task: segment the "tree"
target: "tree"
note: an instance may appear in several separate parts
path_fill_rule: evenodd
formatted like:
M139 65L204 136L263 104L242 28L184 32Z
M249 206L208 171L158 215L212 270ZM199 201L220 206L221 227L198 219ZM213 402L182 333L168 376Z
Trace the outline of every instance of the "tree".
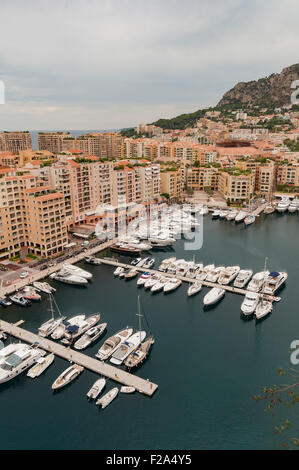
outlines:
M256 395L252 398L257 402L262 401L262 400L267 402L266 412L271 412L274 416L274 410L278 408L281 405L285 405L288 407L299 405L299 396L298 392L299 388L299 374L298 370L291 368L286 371L280 368L277 371L280 376L284 376L291 379L289 384L273 385L270 387L263 387L261 395ZM287 418L283 424L275 427L275 434L280 435L285 431L291 429L292 423ZM291 437L289 440L289 444L284 443L281 445L285 448L290 448L293 446L299 448L299 437Z

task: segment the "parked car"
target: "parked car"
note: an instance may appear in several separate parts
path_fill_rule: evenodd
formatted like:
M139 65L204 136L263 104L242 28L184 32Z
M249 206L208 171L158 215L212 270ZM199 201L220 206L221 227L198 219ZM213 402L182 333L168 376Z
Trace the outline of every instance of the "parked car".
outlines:
M87 241L88 240L84 241L81 243L81 246L86 246L90 243Z
M19 277L22 279L28 277L29 276L29 272L27 271L25 271L21 273Z
M40 267L40 270L44 270L47 269L48 266L46 265L44 265Z

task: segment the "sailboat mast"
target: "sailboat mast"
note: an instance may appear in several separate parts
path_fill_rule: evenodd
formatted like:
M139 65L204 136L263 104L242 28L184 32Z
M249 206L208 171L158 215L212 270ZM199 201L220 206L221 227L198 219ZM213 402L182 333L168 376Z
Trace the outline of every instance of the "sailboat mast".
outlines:
M141 318L142 314L141 316L140 301L140 295L138 295L138 314L137 314L139 318L139 328L140 342L141 340Z
M54 320L54 316L53 303L52 295L51 293L49 294L50 308L51 316L52 320Z

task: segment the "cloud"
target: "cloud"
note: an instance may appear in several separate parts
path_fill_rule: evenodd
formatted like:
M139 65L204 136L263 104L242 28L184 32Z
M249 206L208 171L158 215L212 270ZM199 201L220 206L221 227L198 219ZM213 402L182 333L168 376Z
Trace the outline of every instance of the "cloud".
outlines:
M284 66L297 62L298 29L296 22L299 6L295 0L286 0L283 4L275 0L231 0L210 2L205 0L112 0L29 0L25 2L1 0L0 58L0 77L6 84L6 105L0 107L0 129L18 128L113 128L130 126L142 121L149 122L162 116L167 117L177 113L195 110L202 106L215 104L226 90L239 81L251 80L280 70Z

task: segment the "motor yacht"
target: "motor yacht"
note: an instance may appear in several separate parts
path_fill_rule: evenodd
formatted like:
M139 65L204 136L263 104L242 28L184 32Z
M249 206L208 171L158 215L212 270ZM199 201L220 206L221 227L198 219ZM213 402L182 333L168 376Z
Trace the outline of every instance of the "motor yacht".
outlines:
M263 212L264 212L265 215L267 215L271 214L275 212L275 208L274 206L270 204L271 205L266 206Z
M247 288L248 290L253 292L257 292L261 291L262 288L265 283L265 281L269 274L269 271L263 271L258 273L257 273L254 275Z
M211 289L205 296L203 300L204 306L209 306L213 305L217 303L223 298L225 294L225 290L220 288L214 287L216 288Z
M137 331L136 333L131 336L117 348L111 357L110 362L116 365L121 365L124 360L128 357L130 353L134 351L146 337L146 332L144 331Z
M96 265L94 266L100 265L102 264L100 259L95 257L88 256L84 258L85 262L91 265Z
M239 211L235 218L235 223L239 223L243 222L248 215L248 213L244 211L240 210L242 211Z
M15 294L10 296L9 299L15 304L23 307L27 307L31 305L31 301L28 300L23 297L22 293L19 292Z
M202 270L196 275L196 279L200 281L205 281L209 273L215 269L215 265L213 264L209 265L208 265L202 268Z
M138 264L142 259L143 258L140 257L133 259L131 263L132 266L137 266Z
M89 272L80 268L77 266L70 264L64 264L63 266L63 270L64 269L70 273L70 274L79 276L88 280L92 279L93 275Z
M82 321L78 321L76 324L68 326L66 328L65 334L63 339L62 340L63 344L70 345L73 341L98 323L100 319L100 314L94 314L83 320Z
M31 378L35 378L39 376L54 362L55 357L56 356L52 353L38 359L37 358L36 364L32 368L31 367L27 373L27 376Z
M98 399L96 403L97 405L101 405L102 409L106 408L117 396L119 392L119 390L116 386L115 388L113 388L102 397L103 398Z
M105 378L101 378L96 381L88 392L87 395L88 398L92 400L96 399L98 396L102 391L106 385L106 380Z
M147 273L143 273L139 278L137 282L137 286L144 286L145 282L149 279L150 279L153 274L149 272L145 272Z
M138 270L134 269L130 269L124 276L126 280L128 280L134 278L138 275Z
M180 279L172 278L167 281L168 282L164 285L163 289L164 293L168 293L177 289L182 283L182 282Z
M150 289L152 293L157 293L163 290L164 286L165 286L169 279L170 278L161 277L159 280L152 285L151 289Z
M255 216L251 214L252 215L248 215L244 220L244 224L247 226L248 226L254 223L256 219L256 217Z
M144 264L143 263L143 268L147 269L151 269L154 265L155 263L155 259L153 258L148 258Z
M34 287L26 286L21 290L23 296L26 300L33 301L40 301L41 299L41 295L37 293L36 289Z
M215 209L213 213L212 214L212 219L214 220L219 219L221 210L219 209Z
M281 200L278 204L276 208L276 209L279 213L283 213L287 211L290 205L290 201L289 198L285 198L285 197L281 199Z
M150 278L145 281L144 286L145 289L151 289L156 283L160 281L163 277L162 275L156 273L151 276L150 277Z
M113 336L107 339L98 351L96 355L97 358L103 361L109 358L117 348L131 336L133 332L132 328L127 327L126 329L120 331Z
M33 347L23 343L19 343L23 346L6 357L0 364L0 384L11 380L20 374L27 369L45 353L39 349ZM1 352L2 354L3 350L2 348Z
M56 290L56 289L46 282L41 282L35 281L37 282L33 282L33 287L34 287L39 291L48 294L54 293Z
M221 275L225 269L225 267L221 266L222 267L217 267L210 271L207 276L206 279L207 282L216 283Z
M95 342L104 332L106 330L107 324L108 323L103 323L99 325L91 328L85 332L82 337L77 340L74 345L74 348L78 350L82 350L86 348L91 344Z
M251 270L240 270L233 284L234 287L240 288L244 288L251 278L253 274L253 271Z
M222 219L226 219L227 216L229 212L228 210L221 210L219 214L219 218Z
M1 296L0 299L0 305L4 307L7 307L12 305L12 301L8 299L4 296Z
M74 364L68 368L63 372L59 376L54 382L52 385L52 389L55 390L63 387L70 383L72 381L82 373L84 369L83 367L76 364Z
M262 290L263 293L270 295L274 295L277 290L285 283L289 275L285 272L271 272L268 276L265 281L265 284Z
M218 282L220 284L225 285L229 285L238 275L240 271L240 266L231 266L224 269L219 277Z
M124 268L119 266L119 268L118 266L114 272L114 276L116 277L123 273L124 272Z
M271 301L261 300L257 306L256 308L255 315L257 320L259 320L263 318L271 312L273 308L272 302Z
M288 208L289 213L294 213L298 211L299 207L299 199L295 198L296 199L293 199Z
M187 294L189 297L193 296L198 293L202 290L202 283L198 281L195 282L190 284L189 288L188 289Z
M231 212L230 210L226 216L226 220L229 221L235 220L236 217L238 213L239 212L235 210L231 210Z
M78 321L79 322L83 321L86 317L86 315L82 314L75 316L67 320L63 320L54 330L51 335L51 339L57 340L61 339L65 335L66 329L66 328L71 325L75 325Z
M163 260L160 265L158 269L158 270L162 272L166 272L167 269L169 265L175 262L176 260L176 258L174 257L172 258L168 258Z
M258 293L254 292L248 292L245 297L243 301L241 306L241 310L244 315L250 315L254 313L258 304L259 300L260 297Z
M50 278L63 283L74 285L87 285L89 281L85 278L81 277L77 275L72 274L67 270L63 269L58 272L53 273L49 276Z

